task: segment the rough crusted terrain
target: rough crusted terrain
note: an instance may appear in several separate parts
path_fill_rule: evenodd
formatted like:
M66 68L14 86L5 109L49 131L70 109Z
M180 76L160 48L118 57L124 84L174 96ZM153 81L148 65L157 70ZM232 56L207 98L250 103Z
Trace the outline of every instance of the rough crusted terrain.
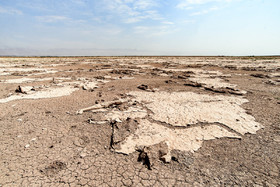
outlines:
M0 62L0 186L280 186L280 57L109 57L35 58L3 58Z

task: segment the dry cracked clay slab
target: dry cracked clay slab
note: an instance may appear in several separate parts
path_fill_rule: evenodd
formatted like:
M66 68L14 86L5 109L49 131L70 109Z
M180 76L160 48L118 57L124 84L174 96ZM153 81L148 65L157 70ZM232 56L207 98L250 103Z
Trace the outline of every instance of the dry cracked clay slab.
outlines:
M214 96L208 95L198 94L191 92L175 92L171 93L165 92L131 92L128 94L135 97L138 102L147 102L146 107L153 112L150 116L155 120L169 124L173 126L184 126L193 125L199 123L219 123L225 125L231 129L243 135L246 133L254 133L262 127L262 125L256 122L254 117L246 113L246 111L240 106L244 103L249 101L241 97L225 96Z
M140 122L138 127L135 133L127 137L125 141L120 145L120 149L117 149L116 152L120 152L125 154L129 154L134 152L137 147L145 146L147 147L164 142L167 144L168 148L167 154L166 161L170 161L171 157L170 152L171 150L175 149L183 151L190 151L192 152L198 150L201 146L204 140L210 140L218 138L226 137L235 138L241 138L240 136L225 129L217 125L213 125L202 127L198 126L198 127L189 128L185 129L176 129L174 130L155 123L153 123L143 118Z
M169 162L171 158L170 151L176 149L183 151L197 151L201 146L203 141L226 137L235 138L239 138L246 133L255 133L264 126L256 122L253 116L248 115L244 109L240 105L248 101L245 99L240 97L218 96L203 95L190 92L175 92L171 93L165 92L131 92L128 94L134 96L137 101L143 103L151 112L150 117L157 122L152 122L147 119L143 119L139 120L139 124L137 129L134 133L129 135L125 140L120 143L116 151L125 154L129 154L137 150L139 147L146 146L146 147L165 142L168 147L167 155L165 155L165 160ZM163 122L174 127L179 125L181 128L177 129L170 128L162 125L158 122ZM200 124L202 121L203 125L186 127L188 125Z

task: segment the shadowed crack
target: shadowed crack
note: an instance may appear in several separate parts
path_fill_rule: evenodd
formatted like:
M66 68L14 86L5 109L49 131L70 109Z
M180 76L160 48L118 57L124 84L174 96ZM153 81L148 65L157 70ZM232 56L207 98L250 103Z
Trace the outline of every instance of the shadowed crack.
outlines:
M165 122L155 120L152 118L147 118L151 123L155 123L163 126L174 130L177 129L181 130L184 129L189 129L195 127L204 127L214 125L220 126L220 127L224 128L230 132L237 134L238 136L242 136L242 134L238 132L233 129L232 129L226 125L218 122L210 123L205 122L201 122L194 124L186 124L186 126L175 126Z
M139 150L137 151L139 151L138 162L142 162L144 166L145 165L149 170L153 170L151 168L151 164L150 159L147 152L145 152L145 146L143 149Z
M114 130L116 121L114 121L110 123L112 131L110 142L110 148L114 149Z

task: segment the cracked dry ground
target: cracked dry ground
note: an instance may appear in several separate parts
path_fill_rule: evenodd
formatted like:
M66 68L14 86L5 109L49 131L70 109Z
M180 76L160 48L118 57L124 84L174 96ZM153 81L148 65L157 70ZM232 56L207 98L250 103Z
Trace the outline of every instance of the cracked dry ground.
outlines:
M0 102L0 140L0 186L280 186L280 91L279 84L280 58L274 57L269 58L199 57L97 57L80 58L0 58ZM139 91L146 93L161 93L190 92L203 95L216 96L241 97L249 101L240 106L262 126L256 133L236 134L242 138L224 137L203 141L201 147L194 151L186 151L175 149L171 150L171 161L167 163L160 158L150 159L151 165L140 160L143 152L135 151L127 155L115 151L113 139L113 130L119 127L114 125L115 121L105 116L106 111L124 111L129 103L109 106L98 112L87 111L80 115L76 113L80 109L121 98L127 98L129 93L139 93ZM28 99L21 99L4 102L4 98L24 93L13 93L20 86L34 86L50 88L57 86L66 86L71 81L75 83L95 79L106 80L93 89L84 89L75 84L76 90L69 95L50 98ZM142 103L138 101L134 105L145 108L148 114L143 120L148 120L171 130L186 130L188 126L173 126L165 122L159 122L152 118L153 112ZM211 81L223 81L222 85L237 85L237 88L220 88L214 86L210 87L199 82L201 77L204 82L209 82L209 76ZM34 81L18 83L12 83L7 80L27 78ZM135 132L137 126L128 131L126 137ZM193 124L204 129L204 123ZM58 83L55 79L59 77L63 79ZM121 128L123 119L117 122ZM96 121L101 123L91 123L92 120ZM228 131L233 132L231 128L227 127ZM214 73L215 80L211 79ZM190 82L197 79L198 82Z

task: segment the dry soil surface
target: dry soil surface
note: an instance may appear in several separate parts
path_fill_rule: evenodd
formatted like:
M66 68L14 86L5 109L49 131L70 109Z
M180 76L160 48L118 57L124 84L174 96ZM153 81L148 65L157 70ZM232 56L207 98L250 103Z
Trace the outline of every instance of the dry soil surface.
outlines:
M1 57L0 65L0 186L208 186L280 186L280 57L85 57L33 58L15 58Z

